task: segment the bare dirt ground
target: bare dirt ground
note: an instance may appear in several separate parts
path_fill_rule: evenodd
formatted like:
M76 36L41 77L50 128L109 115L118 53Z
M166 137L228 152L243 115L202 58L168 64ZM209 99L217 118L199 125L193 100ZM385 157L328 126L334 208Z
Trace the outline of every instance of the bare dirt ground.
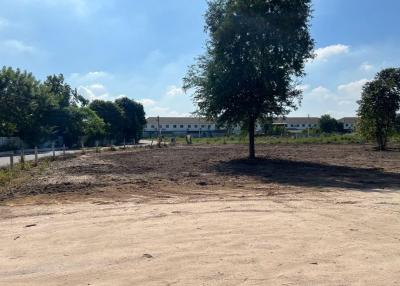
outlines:
M0 285L400 285L400 152L373 152L370 146L344 145L297 145L257 146L260 159L250 162L243 159L246 155L246 146L217 146L205 145L84 155L69 160L54 162L49 170L39 176L33 173L31 179L0 190Z

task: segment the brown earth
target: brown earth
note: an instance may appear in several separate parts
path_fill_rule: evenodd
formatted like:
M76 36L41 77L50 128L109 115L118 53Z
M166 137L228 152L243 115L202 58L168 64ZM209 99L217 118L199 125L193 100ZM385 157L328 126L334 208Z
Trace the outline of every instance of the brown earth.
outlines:
M400 151L374 152L370 146L350 145L292 145L258 146L259 160L246 161L246 146L221 146L203 145L82 155L69 160L54 162L44 174L32 174L32 179L0 190L0 280L0 285L400 285Z

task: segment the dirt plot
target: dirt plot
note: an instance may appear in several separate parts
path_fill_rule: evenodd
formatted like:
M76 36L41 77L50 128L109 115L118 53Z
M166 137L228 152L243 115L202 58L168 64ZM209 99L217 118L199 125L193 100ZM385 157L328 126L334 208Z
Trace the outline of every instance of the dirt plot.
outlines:
M139 150L128 152L113 152L83 155L71 160L55 162L46 174L35 176L27 182L12 186L0 191L0 200L4 201L24 199L47 202L52 199L59 201L98 197L98 198L123 199L127 198L145 201L164 198L182 200L224 196L225 192L235 195L241 190L248 195L260 194L265 195L297 191L328 190L392 190L400 185L400 152L374 152L370 146L348 145L292 145L258 146L259 159L252 161L245 160L247 152L246 146L180 146L173 148Z
M244 160L247 151L245 146L218 146L204 145L83 155L70 160L55 162L45 174L34 176L31 181L1 190L0 225L0 285L400 285L400 152L373 152L370 146L348 145L291 145L257 146L259 159L255 161Z

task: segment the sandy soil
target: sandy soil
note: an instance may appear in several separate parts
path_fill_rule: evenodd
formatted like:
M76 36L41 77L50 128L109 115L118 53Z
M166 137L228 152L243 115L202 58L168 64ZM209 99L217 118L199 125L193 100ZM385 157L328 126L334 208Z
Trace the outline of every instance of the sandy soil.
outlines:
M400 285L400 152L371 152L369 146L310 145L292 146L259 146L260 159L253 163L242 159L247 149L240 146L200 146L85 155L66 161L56 162L46 174L34 177L30 182L0 190L2 202L0 209L0 285Z

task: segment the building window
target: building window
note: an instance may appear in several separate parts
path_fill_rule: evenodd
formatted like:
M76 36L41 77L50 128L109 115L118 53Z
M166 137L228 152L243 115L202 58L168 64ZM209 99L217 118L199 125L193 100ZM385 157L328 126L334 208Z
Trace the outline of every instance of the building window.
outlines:
M180 128L184 128L184 125L180 125Z
M153 125L151 125L151 128L155 128L155 126Z
M205 128L205 125L201 125L201 128Z
M198 125L194 125L194 128L198 128Z
M302 124L302 127L305 127L305 124Z
M169 125L166 125L166 128L169 128Z
M208 129L211 129L211 125L208 125Z
M177 125L173 125L173 128L177 128Z
M188 128L191 128L191 125L188 125Z
M159 125L159 128L162 129L162 125Z

